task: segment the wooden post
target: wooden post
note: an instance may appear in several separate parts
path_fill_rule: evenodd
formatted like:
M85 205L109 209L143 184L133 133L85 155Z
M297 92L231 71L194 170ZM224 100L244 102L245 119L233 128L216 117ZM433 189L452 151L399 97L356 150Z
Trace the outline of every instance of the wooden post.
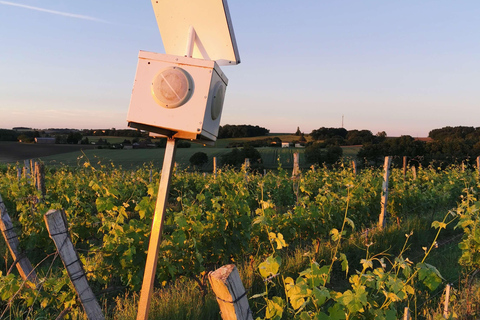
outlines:
M352 160L352 165L353 173L356 177L357 173L357 164L356 160Z
M448 317L448 308L449 302L450 288L450 284L447 284L446 289L444 305L444 311L443 316L446 320Z
M413 179L416 180L417 178L417 170L415 166L412 166Z
M249 158L245 158L244 168L245 172L245 180L248 180L248 169L250 166L250 162Z
M60 210L55 210L51 209L44 216L44 218L50 237L54 242L58 252L67 271L71 281L75 289L89 320L103 320L105 319L100 306L88 283L84 269L79 257L71 241L68 231L67 224L67 220L64 212Z
M45 177L45 168L43 164L44 163L36 162L35 162L36 182L38 191L40 191L42 199L44 198L46 194Z
M299 154L300 153L296 152L293 155L293 159L294 161L293 165L292 178L298 178L300 173L299 164Z
M386 227L387 206L388 196L388 185L390 173L390 166L392 158L388 156L386 158L385 156L384 169L385 173L384 174L384 179L382 188L381 207L381 212L379 218L378 226L381 230L382 229Z
M153 175L152 170L151 168L149 171L149 183L152 183L153 179Z
M476 161L477 163L477 169L479 176L480 174L480 156L478 156L476 160L478 161Z
M22 170L20 166L18 166L17 169L17 178L18 182L20 182L22 175Z
M409 309L410 308L406 307L404 309L404 316L403 320L410 320L410 316Z
M36 272L34 270L32 265L27 257L21 252L20 245L19 241L12 222L9 216L1 195L0 196L0 229L11 254L17 269L22 279L30 281L36 285L38 284Z
M30 180L30 173L29 164L29 160L24 160L24 176L26 179L28 183Z
M139 306L137 316L137 320L147 320L153 291L157 261L161 239L163 223L165 216L168 199L171 178L174 165L174 160L176 148L176 140L173 138L168 138L164 158L161 177L157 198L155 211L152 226L145 270L140 297Z
M217 158L215 157L213 157L213 170L214 178L216 181L217 175Z
M407 156L403 156L403 175L404 179L406 178L407 170Z
M34 185L35 185L35 174L34 170L35 170L34 160L32 159L29 160L30 175L32 179L31 183Z
M465 173L465 164L463 160L462 162L462 168L461 166L462 170L461 168L463 174L464 171Z
M248 300L245 289L240 278L237 268L233 264L222 266L222 267L208 274L210 284L216 296L220 308L221 314L223 320L253 320L252 313L249 307Z

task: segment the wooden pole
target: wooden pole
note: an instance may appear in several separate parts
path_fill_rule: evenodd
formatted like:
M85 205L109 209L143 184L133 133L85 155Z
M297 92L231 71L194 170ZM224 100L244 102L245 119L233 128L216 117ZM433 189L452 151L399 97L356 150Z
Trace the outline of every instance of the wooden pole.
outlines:
M9 216L1 195L0 196L0 230L3 236L11 254L17 269L22 279L30 281L36 285L38 284L37 276L29 259L21 252L20 245L19 241L12 222Z
M54 242L58 252L67 271L71 281L75 289L89 320L103 320L105 319L101 308L88 283L82 263L71 241L68 231L67 224L67 220L64 212L60 210L55 210L51 209L44 216L44 218L50 237Z
M250 166L250 162L249 158L245 158L244 168L245 170L245 180L248 180L248 169Z
M29 164L29 160L24 160L24 176L26 179L28 183L30 180L30 173Z
M352 165L353 173L356 177L357 173L357 164L356 160L352 160Z
M415 166L412 166L413 179L416 180L417 178L417 170Z
M404 179L406 178L407 170L407 156L403 156L403 175Z
M293 155L293 165L292 178L298 178L299 174L300 174L299 163L299 153L297 152L296 151Z
M42 199L44 198L46 194L45 177L45 168L43 164L44 163L36 162L35 163L36 180L37 188L40 191Z
M386 158L385 156L384 169L384 179L382 188L381 207L381 212L379 218L378 226L381 230L382 229L386 227L387 206L388 196L388 185L390 173L390 167L392 158L388 156Z
M448 307L449 303L450 287L451 287L450 284L447 284L446 289L444 305L444 311L443 316L446 320L448 317Z
M404 309L404 316L403 320L410 320L410 314L409 309L410 308L406 307Z
M214 178L216 181L217 175L217 158L215 157L213 157L213 170Z
M176 148L176 140L170 137L167 141L162 170L155 211L152 226L145 270L140 297L139 306L137 316L137 320L147 320L154 286L155 275L163 225L163 223L165 216L172 173L174 165L174 160Z
M480 174L480 156L478 156L476 160L478 161L476 161L477 163L477 169L479 176Z
M234 264L230 264L222 267L208 274L210 284L216 296L220 308L221 314L223 320L253 320L252 313L249 307L246 291L243 285L238 271Z
M17 178L18 182L20 182L22 175L22 170L20 166L18 166L17 169Z

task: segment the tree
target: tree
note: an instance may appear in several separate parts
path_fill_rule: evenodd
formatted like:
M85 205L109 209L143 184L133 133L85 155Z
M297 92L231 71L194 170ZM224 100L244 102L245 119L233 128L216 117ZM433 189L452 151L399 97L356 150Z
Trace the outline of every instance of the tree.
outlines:
M339 160L343 154L343 149L339 146L330 146L325 149L324 144L320 143L314 143L310 145L305 149L305 156L308 162L321 165L321 164L325 163L329 164L333 164Z
M208 162L208 157L206 153L202 152L197 152L191 156L189 160L191 165L195 168L196 167L200 167L204 165Z
M298 126L297 129L295 133L296 136L300 136L302 134Z

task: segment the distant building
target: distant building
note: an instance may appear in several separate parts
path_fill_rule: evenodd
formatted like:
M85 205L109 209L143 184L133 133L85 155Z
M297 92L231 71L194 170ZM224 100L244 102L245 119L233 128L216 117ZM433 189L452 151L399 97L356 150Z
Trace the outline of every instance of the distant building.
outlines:
M288 142L282 142L282 148L289 148L290 147L290 143Z
M48 137L36 137L35 139L35 143L42 144L55 144L56 138Z

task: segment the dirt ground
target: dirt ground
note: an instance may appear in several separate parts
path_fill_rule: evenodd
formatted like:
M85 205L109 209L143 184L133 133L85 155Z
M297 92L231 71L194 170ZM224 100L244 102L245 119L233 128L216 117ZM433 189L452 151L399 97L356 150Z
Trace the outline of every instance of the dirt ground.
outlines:
M31 144L15 142L0 142L0 162L12 162L21 161L27 159L33 159L46 156L77 151L83 149L93 149L95 146L85 145L78 145L56 144Z

